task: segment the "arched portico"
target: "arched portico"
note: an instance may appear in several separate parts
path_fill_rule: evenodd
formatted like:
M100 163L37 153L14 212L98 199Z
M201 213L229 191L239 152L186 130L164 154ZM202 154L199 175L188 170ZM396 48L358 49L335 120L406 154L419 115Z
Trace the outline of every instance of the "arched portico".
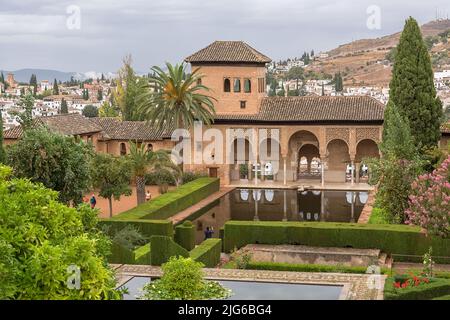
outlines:
M356 147L355 164L355 170L356 174L355 176L357 184L361 181L367 181L369 173L367 165L364 162L365 159L372 158L380 158L380 151L377 144L374 140L370 139L364 139L359 141Z

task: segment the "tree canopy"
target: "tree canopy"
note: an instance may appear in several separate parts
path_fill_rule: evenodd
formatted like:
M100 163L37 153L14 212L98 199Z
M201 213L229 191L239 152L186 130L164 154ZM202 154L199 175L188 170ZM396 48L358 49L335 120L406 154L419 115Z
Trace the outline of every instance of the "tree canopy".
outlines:
M83 110L82 112L83 116L90 118L97 117L98 117L99 113L98 108L93 105L86 105Z
M73 202L81 203L83 194L89 189L90 179L90 163L93 151L91 146L81 141L77 141L74 137L64 136L51 131L45 128L38 128L25 131L23 137L16 143L10 146L7 150L7 163L13 167L15 176L23 178L28 178L35 182L40 182L45 186L59 192L59 200L65 203Z
M117 299L121 296L115 289L116 284L113 271L107 266L105 257L109 252L110 241L97 229L97 212L84 205L77 208L71 208L57 201L58 193L26 179L10 179L12 171L9 167L0 166L0 299L41 299L45 300L56 299ZM82 277L77 278L77 270Z

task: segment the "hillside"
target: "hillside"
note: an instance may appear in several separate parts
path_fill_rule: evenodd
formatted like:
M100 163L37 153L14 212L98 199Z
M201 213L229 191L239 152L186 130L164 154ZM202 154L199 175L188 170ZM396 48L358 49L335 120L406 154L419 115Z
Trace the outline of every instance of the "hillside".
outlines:
M387 54L397 45L400 37L400 32L375 39L363 39L344 44L328 52L329 57L317 60L306 68L306 71L322 72L331 75L337 72L341 72L344 77L344 82L346 86L357 85L362 85L387 87L390 80L392 67L390 62L386 58ZM450 68L450 60L449 56L450 48L450 43L437 42L430 51L435 69ZM425 38L437 37L439 34L450 30L450 20L441 20L427 23L421 26L422 33Z

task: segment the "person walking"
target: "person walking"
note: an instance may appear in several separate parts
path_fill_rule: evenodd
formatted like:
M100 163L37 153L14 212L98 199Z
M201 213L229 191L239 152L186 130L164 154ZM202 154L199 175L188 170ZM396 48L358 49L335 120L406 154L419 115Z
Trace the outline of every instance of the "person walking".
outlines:
M94 209L96 205L97 202L94 194L92 194L92 197L90 199L90 205L92 209Z
M146 193L145 199L146 201L150 201L151 199L151 194L149 190L147 190Z
M204 232L205 236L205 240L208 239L212 238L213 234L214 233L213 228L208 226Z

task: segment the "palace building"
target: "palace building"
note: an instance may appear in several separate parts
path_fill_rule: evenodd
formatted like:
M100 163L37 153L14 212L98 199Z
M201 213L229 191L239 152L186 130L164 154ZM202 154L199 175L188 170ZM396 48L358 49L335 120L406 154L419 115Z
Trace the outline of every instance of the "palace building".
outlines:
M368 96L332 96L268 97L266 90L266 66L272 60L242 41L217 41L184 59L194 70L200 68L203 85L211 90L205 93L215 98L216 113L214 123L210 126L225 137L230 128L235 132L245 132L252 128L257 133L250 136L235 135L223 144L223 150L214 152L224 155L232 153L233 163L224 163L218 160L208 163L184 163L185 171L196 171L219 177L222 185L247 185L300 186L309 183L321 186L335 183L353 185L366 181L368 173L363 161L366 157L380 157L378 144L381 140L385 105ZM96 151L120 155L129 153L129 140L144 144L151 150L174 148L175 144L171 139L173 129L157 130L144 121L124 121L114 118L85 118L77 113L36 119L40 123L63 134L73 135L92 142ZM4 131L5 144L11 144L22 136L20 126ZM274 159L271 148L279 155L272 161L262 156L263 145L269 146L266 152ZM449 133L448 127L443 127L441 145L447 144ZM190 143L192 153L207 146L207 141L200 144ZM276 142L270 132L278 132ZM267 136L258 136L259 132L269 132ZM240 153L237 145L245 146Z

